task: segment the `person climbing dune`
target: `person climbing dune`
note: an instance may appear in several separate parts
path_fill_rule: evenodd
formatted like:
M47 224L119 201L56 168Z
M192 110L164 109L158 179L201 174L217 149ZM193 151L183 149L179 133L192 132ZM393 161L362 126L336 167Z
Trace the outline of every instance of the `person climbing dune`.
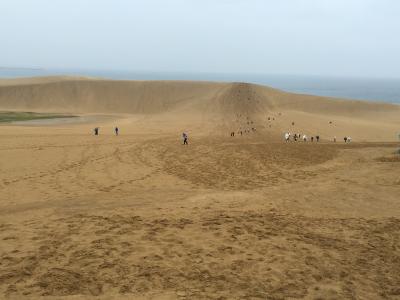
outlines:
M188 145L188 136L184 131L182 135L183 141L183 145Z

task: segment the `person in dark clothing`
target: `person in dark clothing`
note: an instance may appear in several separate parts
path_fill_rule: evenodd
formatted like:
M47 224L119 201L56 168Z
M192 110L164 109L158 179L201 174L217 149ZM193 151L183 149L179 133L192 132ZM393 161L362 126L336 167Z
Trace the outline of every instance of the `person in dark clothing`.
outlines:
M316 137L316 140L318 143L320 138L318 134Z
M184 132L182 135L183 141L183 145L188 145L188 135Z
M97 127L95 128L94 129L94 135L97 135L95 136L99 135L99 128Z
M312 135L311 140L312 143L314 141L314 137Z
M347 143L347 136L344 137L344 142Z
M117 127L115 127L114 132L115 130L115 135L118 136L119 134L119 128Z

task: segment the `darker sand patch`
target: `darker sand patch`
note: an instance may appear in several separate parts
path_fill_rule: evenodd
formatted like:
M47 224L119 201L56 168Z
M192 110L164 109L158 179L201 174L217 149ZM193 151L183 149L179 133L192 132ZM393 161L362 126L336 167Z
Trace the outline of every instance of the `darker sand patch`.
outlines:
M163 167L166 172L197 185L213 188L217 187L225 189L240 190L252 189L265 186L269 186L279 183L291 182L295 180L313 176L313 172L306 169L311 166L320 164L332 159L338 154L338 148L328 144L294 143L287 144L280 142L275 143L267 142L235 142L202 140L196 141L187 147L178 144L161 148L158 154L163 163Z
M396 163L400 162L400 151L399 149L399 154L396 154L392 156L386 156L377 158L376 160L379 162Z
M4 111L0 111L0 123L19 123L31 121L59 119L64 119L75 118L78 116L67 114L45 113L28 112Z

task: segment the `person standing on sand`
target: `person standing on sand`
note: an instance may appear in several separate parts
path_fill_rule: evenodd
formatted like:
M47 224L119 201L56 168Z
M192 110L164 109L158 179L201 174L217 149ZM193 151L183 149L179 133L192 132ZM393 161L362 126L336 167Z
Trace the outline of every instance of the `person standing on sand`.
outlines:
M114 132L115 130L115 135L118 136L119 134L119 128L117 127L115 127Z
M183 141L183 145L188 145L188 135L184 132L182 135Z
M316 137L316 140L318 143L320 138L318 134Z
M333 139L334 143L336 143L336 137L335 135Z
M303 141L306 142L307 142L307 136L305 135L303 135Z
M344 137L344 142L347 143L347 136Z
M314 137L312 135L311 140L312 143L314 141Z
M97 127L95 128L94 129L94 135L97 136L99 135L99 128Z
M287 131L284 136L285 137L285 141L288 142L289 142L290 135Z

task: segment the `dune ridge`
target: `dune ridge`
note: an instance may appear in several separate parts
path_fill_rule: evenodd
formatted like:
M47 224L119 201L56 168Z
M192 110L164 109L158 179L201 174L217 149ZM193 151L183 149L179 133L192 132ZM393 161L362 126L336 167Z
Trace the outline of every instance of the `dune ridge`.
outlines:
M338 113L345 114L357 112L358 114L381 111L386 112L394 110L400 111L400 107L395 104L370 102L357 100L344 100L326 97L289 93L268 87L249 83L188 81L139 81L98 79L94 78L54 76L49 77L0 80L0 107L14 109L19 108L67 110L71 112L80 112L93 113L97 112L114 113L155 113L162 112L180 105L190 104L194 106L206 98L216 106L223 112L236 111L250 108L255 112L262 112L268 109L289 109L307 112L324 113Z

